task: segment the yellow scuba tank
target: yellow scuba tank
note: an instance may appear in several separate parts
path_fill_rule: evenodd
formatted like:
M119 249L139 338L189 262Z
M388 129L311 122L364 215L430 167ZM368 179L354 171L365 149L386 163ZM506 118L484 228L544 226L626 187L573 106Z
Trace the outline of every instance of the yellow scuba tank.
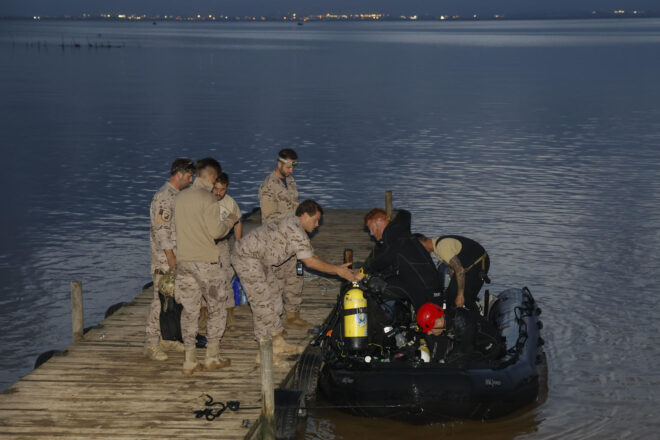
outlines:
M366 351L368 342L367 337L367 301L364 296L363 291L359 288L357 283L353 283L353 286L346 291L344 295L343 307L344 325L343 333L345 345L348 350L352 352L357 352Z

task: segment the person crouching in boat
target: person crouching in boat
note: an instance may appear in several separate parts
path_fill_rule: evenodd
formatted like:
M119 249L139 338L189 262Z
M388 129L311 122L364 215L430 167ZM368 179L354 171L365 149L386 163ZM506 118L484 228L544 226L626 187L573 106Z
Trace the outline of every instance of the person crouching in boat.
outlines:
M465 308L451 308L446 311L436 304L428 302L419 308L416 317L417 323L426 337L431 359L431 362L444 362L460 366L465 364L469 361L498 359L504 352L505 347L496 331L483 320L476 318L473 312Z
M450 268L451 279L449 285L445 291L446 299L449 304L455 303L457 307L465 306L476 311L476 298L485 281L489 283L488 273L490 265L489 256L483 247L475 241L465 237L454 235L435 237L431 239L421 234L416 234L418 239L427 251L434 255Z
M426 335L426 345L428 346L431 357L431 362L446 362L451 352L452 360L467 359L473 351L475 330L474 320L469 318L467 310L463 309L453 309L459 317L460 324L458 329L454 328L455 320L452 318L452 335L450 336L447 330L449 317L441 306L429 302L420 307L417 313L417 324Z

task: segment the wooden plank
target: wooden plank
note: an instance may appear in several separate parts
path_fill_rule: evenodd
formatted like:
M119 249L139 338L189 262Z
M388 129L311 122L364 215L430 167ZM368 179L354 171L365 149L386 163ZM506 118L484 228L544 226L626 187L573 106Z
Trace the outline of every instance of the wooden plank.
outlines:
M143 357L144 326L153 291L148 287L127 304L83 336L82 340L67 347L65 355L55 356L0 395L0 430L2 438L41 439L51 438L82 439L170 439L242 439L255 429L261 410L260 371L255 362L258 345L253 336L252 315L248 306L235 307L236 327L226 331L221 343L221 354L232 360L232 365L225 369L185 376L181 374L183 353L170 353L167 362L153 362ZM353 248L355 262L363 261L373 245L363 227L363 217L366 211L327 210L321 227L312 240L317 255L335 264L342 262L344 248ZM323 321L336 301L340 280L322 277L314 278L309 272L305 281L303 311L306 320L318 324ZM196 418L193 410L204 408L205 394L209 394L217 401L239 400L242 406L237 412L225 411L218 419L211 421ZM289 328L287 341L305 345L311 337L302 329ZM274 382L281 385L291 375L289 370L274 368ZM198 358L203 359L204 349L198 349ZM259 218L248 220L256 225Z

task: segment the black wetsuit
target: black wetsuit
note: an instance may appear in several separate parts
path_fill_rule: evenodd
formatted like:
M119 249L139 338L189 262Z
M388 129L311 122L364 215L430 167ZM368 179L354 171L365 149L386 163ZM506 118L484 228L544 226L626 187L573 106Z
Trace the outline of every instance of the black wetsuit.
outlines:
M401 210L393 221L389 223L383 232L382 242L378 243L365 263L365 268L369 274L377 273L384 274L387 283L386 296L407 301L417 310L422 305L427 302L441 303L441 279L429 254L417 239L410 232L411 216L408 211Z
M442 361L462 367L466 366L469 362L477 360L483 361L496 359L504 354L505 346L496 328L477 312L466 308L449 308L446 313L447 331L440 335L435 336L430 334L424 336L430 352L432 362Z
M433 244L435 249L437 242L445 238L452 238L458 240L461 244L462 248L457 257L464 269L472 266L465 274L465 283L464 296L466 305L472 308L476 301L477 296L484 283L484 279L482 275L486 275L489 269L490 261L485 249L477 242L465 237L453 235L448 235L435 238ZM453 275L445 292L448 304L454 304L457 294L457 285L456 276ZM483 261L474 264L476 261L484 256Z

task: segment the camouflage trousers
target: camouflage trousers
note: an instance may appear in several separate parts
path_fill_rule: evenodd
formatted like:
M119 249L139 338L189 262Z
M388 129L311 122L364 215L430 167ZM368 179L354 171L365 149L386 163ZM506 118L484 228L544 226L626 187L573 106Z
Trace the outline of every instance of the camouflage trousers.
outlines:
M274 266L271 268L277 280L278 286L278 290L283 293L284 310L288 313L299 312L301 309L303 285L303 277L296 274L296 266L297 260L294 256L279 266Z
M223 280L221 287L221 294L227 295L228 300L226 305L227 309L234 307L235 303L234 296L234 292L231 283L235 273L230 263L230 248L228 240L220 240L217 245L220 253L219 262L219 269L220 275ZM208 319L208 310L206 302L203 298L202 301L202 308L199 321L199 334L205 336L206 336L207 323ZM228 262L223 264L222 262Z
M152 271L154 295L148 312L146 326L146 331L145 346L158 345L161 338L160 317L161 305L159 297L158 286L159 281L162 275L157 274ZM153 270L160 269L164 272L170 269L166 266L164 267L156 268Z
M274 273L269 267L264 266L260 260L233 254L230 260L240 280L249 301L253 316L254 332L257 341L280 333L283 329L282 317L283 309L282 296L278 288L278 283Z
M183 340L185 347L194 347L199 326L200 309L204 298L208 309L207 336L208 341L220 340L224 333L226 324L226 306L228 299L226 293L227 289L222 284L226 282L222 277L219 270L220 266L224 264L228 265L228 262L209 263L199 262L179 262L177 270L176 289L175 295L176 301L183 305L181 316L181 328Z
M234 293L231 284L234 274L234 270L229 262L230 262L230 250L229 241L226 239L218 242L217 245L220 253L219 262L228 262L225 264L221 264L220 271L221 277L226 281L221 288L225 289L225 293L229 299L227 304L227 308L233 307L235 305L234 298Z

